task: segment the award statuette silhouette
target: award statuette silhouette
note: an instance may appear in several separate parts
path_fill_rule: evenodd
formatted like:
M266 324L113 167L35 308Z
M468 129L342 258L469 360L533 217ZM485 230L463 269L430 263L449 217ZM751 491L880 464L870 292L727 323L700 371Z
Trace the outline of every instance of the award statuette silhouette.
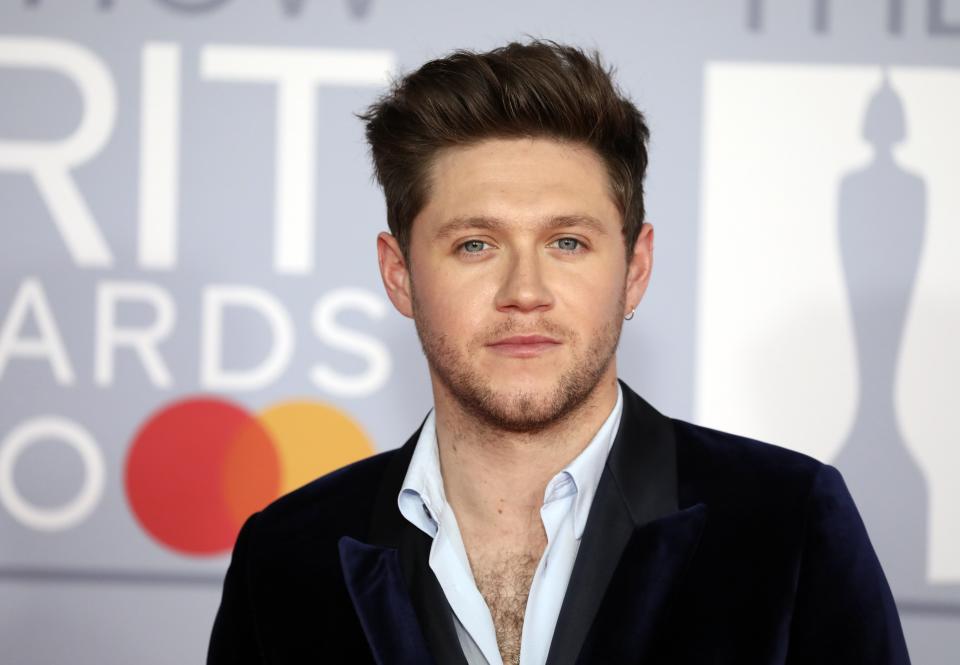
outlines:
M852 430L834 462L841 469L857 503L895 595L915 595L926 586L928 492L923 473L906 446L898 422L894 400L896 375L906 316L917 272L926 223L926 189L923 180L900 167L893 158L892 147L906 137L906 125L902 103L886 77L870 101L864 118L864 137L875 148L871 163L843 178L839 192L839 242L856 343L859 378L859 403Z

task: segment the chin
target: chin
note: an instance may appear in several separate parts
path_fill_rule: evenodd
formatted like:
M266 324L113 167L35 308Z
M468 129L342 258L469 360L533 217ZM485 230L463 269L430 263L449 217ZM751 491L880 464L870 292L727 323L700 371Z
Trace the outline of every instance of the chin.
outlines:
M536 402L543 401L549 401L561 388L563 374L557 372L555 367L541 372L533 372L522 370L511 371L509 369L489 375L486 384L490 392L507 399L518 400L522 398Z
M499 430L517 433L535 433L555 424L566 412L563 404L541 394L519 393L492 395L492 399L471 402L470 409L480 419Z
M586 385L582 382L577 385L570 385L563 374L552 368L549 373L538 377L533 376L519 377L514 374L487 376L482 379L476 373L471 376L480 381L469 381L451 386L451 391L461 404L477 418L500 430L521 433L533 433L554 425L576 409L587 397L596 384Z

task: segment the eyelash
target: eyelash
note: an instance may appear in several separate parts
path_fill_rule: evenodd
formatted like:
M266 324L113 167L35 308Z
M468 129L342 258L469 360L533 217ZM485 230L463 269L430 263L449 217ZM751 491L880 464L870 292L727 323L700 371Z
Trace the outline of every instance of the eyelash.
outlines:
M572 237L562 237L552 242L551 245L567 240L577 243L577 246L571 250L561 250L565 253L574 254L586 249L585 243L580 239ZM483 245L490 246L490 244L485 241L476 239L471 239L463 242L458 245L458 252L462 254L475 255L479 255L483 250L471 252L466 250L466 246L475 243L479 243Z

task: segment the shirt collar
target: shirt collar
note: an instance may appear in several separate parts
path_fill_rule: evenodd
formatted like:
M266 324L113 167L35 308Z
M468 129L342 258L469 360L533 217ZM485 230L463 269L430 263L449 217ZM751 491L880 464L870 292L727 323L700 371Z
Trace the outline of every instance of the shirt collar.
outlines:
M402 515L410 522L432 537L436 535L440 518L446 506L446 500L443 486L436 433L435 411L431 410L424 422L398 496L398 506Z
M398 497L398 507L404 518L432 537L436 535L441 517L447 505L443 486L436 433L435 411L431 410L423 425ZM545 491L544 504L569 496L574 494L573 515L574 534L577 539L581 538L600 479L621 418L623 403L622 391L618 381L616 402L611 412L584 450L549 482Z
M573 511L574 536L579 540L582 536L594 497L620 422L623 404L622 390L617 382L617 400L611 412L584 450L548 483L545 493L544 504L551 500L575 492ZM555 485L561 486L569 486L569 479L565 482L561 478L572 479L573 487L559 492L553 489Z

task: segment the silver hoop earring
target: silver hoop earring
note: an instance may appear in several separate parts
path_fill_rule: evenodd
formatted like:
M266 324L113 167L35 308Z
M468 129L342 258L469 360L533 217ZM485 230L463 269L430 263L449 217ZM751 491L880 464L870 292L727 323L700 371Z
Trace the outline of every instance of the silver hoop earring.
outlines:
M634 308L623 318L628 321L633 319L636 309L637 308Z

